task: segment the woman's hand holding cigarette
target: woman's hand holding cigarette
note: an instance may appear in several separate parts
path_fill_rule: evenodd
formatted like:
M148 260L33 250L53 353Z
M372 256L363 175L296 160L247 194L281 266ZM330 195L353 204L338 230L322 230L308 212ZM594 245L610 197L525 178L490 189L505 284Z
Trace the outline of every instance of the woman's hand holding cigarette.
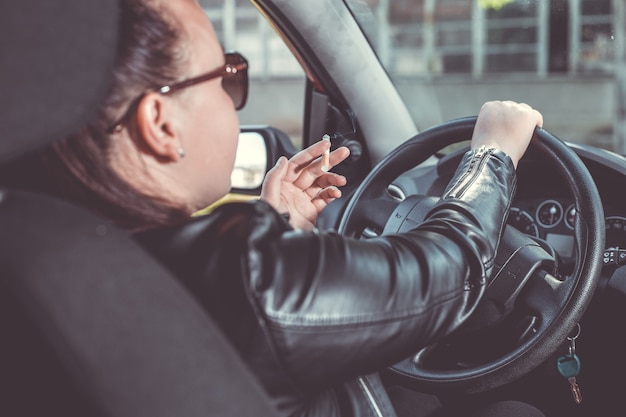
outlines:
M296 154L290 159L283 157L279 158L276 165L267 173L262 187L261 198L271 205L279 212L288 214L290 223L296 229L312 230L315 226L318 215L328 204L337 198L341 197L341 192L338 187L346 185L346 177L330 172L330 169L345 160L349 155L349 150L345 147L340 147L330 152L331 140L321 140Z

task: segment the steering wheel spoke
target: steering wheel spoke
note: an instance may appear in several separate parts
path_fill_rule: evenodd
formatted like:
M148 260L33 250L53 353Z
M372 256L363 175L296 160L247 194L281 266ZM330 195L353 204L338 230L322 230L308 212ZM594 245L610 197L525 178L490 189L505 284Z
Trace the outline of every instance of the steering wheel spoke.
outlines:
M537 317L539 321L538 326L542 326L556 319L558 315L566 306L571 296L575 279L571 277L565 280L561 280L548 272L540 269L525 287L517 302L521 309Z
M353 212L353 217L355 225L350 235L359 238L371 238L383 234L386 224L401 202L387 194L384 190L381 190L368 196L364 196L363 201Z
M543 276L547 272L556 273L556 261L553 254L545 250L543 246L529 236L510 226L506 226L496 257L494 271L482 301L478 308L478 314L473 314L468 321L478 321L484 325L499 321L512 313L519 295L524 289L527 283L536 275ZM500 314L493 314L494 308L490 309L490 313L484 316L480 314L481 306L493 304Z

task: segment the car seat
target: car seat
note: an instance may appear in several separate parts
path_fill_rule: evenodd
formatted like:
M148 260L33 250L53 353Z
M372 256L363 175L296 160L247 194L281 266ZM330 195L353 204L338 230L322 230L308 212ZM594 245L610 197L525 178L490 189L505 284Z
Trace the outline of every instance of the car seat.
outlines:
M267 416L275 414L259 385L213 322L182 286L126 234L97 217L64 201L18 189L0 188L0 415L13 417L42 415L61 416L159 417L184 416ZM45 145L75 130L91 116L106 92L115 52L118 2L101 0L22 0L3 4L0 23L0 164Z

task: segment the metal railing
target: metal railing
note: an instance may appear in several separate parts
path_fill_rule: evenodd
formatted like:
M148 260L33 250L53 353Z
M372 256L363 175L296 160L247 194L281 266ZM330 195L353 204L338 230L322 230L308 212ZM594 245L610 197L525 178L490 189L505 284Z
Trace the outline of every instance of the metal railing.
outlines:
M436 0L413 1L421 20L401 24L393 13L393 0L379 0L373 3L372 12L376 19L374 28L368 32L382 62L392 75L415 77L443 76L453 74L470 74L476 77L497 73L526 73L544 77L553 72L575 74L593 71L610 73L614 71L616 45L623 44L623 31L613 29L623 20L619 13L609 12L623 7L623 0L567 0L567 11L557 20L551 19L550 0L512 1L500 10L488 10L480 5L480 0L460 0L443 2ZM205 11L214 23L219 37L227 49L241 49L255 62L250 75L264 79L279 77L302 76L302 71L288 50L253 6L248 1L224 0L217 5L210 5L211 0L206 0ZM567 26L566 43L554 47L554 24ZM445 13L438 10L440 4L457 6L455 19L448 19ZM506 17L507 8L524 7L526 15L522 17ZM605 5L602 13L586 12L584 6L589 2ZM551 61L560 56L561 60L556 69ZM459 10L465 14L463 19L458 18Z
M378 10L379 25L390 25L378 31L392 34L386 37L377 37L376 47L383 62L392 74L429 77L450 74L471 74L475 77L501 72L512 73L533 73L542 78L553 72L563 72L573 74L588 71L612 71L615 59L616 30L618 13L610 13L611 8L618 8L623 0L593 0L596 5L603 3L606 10L599 13L585 12L584 0L568 0L567 5L555 20L550 2L543 0L511 2L500 10L487 10L476 0L471 2L458 0L457 18L448 20L444 13L437 13L437 0L422 0L422 20L406 24L394 24L394 17L391 11L391 1L387 0L377 4L385 10ZM523 8L527 9L522 17L507 17L507 8ZM562 33L562 43L555 42L559 29ZM552 62L563 54L562 64ZM463 19L458 18L458 13L465 14Z

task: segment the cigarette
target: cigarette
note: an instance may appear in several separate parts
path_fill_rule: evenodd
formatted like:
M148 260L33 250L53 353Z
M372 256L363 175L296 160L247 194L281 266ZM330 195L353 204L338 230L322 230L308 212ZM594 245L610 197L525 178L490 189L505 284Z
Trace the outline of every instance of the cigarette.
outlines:
M329 171L330 167L330 161L329 157L330 153L330 148L325 150L322 156L322 163L321 170L325 172ZM321 140L325 140L330 142L330 137L328 134L324 134Z

